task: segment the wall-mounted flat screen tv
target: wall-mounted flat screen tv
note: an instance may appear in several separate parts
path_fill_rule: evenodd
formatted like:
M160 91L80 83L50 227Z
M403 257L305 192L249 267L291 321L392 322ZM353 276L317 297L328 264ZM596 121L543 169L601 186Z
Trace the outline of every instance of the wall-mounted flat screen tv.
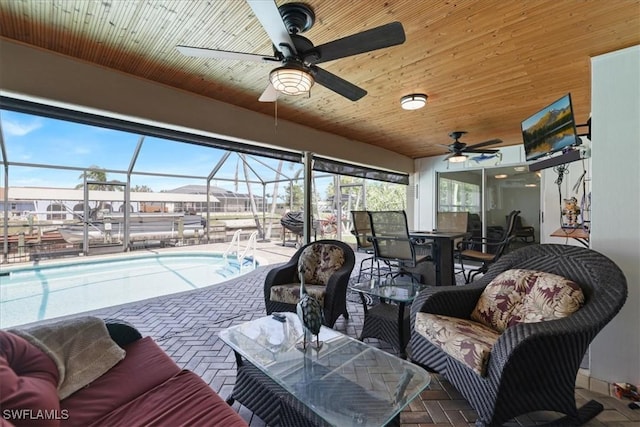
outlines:
M521 124L524 143L524 147L527 161L533 160L565 149L571 146L579 145L581 141L577 136L576 126L572 106L571 97L570 92L525 120Z

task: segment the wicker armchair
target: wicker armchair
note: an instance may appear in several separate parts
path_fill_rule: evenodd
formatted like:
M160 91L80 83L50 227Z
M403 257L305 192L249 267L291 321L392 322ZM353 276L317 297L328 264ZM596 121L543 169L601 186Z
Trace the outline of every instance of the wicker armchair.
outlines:
M593 400L578 409L574 393L576 376L584 355L591 341L618 312L626 301L627 285L623 273L610 259L595 251L581 247L545 244L524 247L506 255L492 265L484 276L473 284L451 288L431 287L422 292L412 304L411 325L410 358L413 362L440 373L456 387L478 413L477 426L492 426L499 425L519 415L540 410L555 411L567 415L555 425L580 425L597 415L603 408L601 404ZM468 320L486 286L500 274L511 269L524 269L555 274L571 280L580 285L585 301L581 308L564 318L533 323L519 323L506 328L491 347L484 374L479 374L417 332L416 317L420 312Z
M348 313L346 303L347 286L355 263L355 255L350 245L337 240L318 240L300 247L290 260L283 265L271 269L266 276L264 286L264 295L266 311L268 315L274 312L296 312L296 305L299 300L299 291L300 283L298 275L298 263L307 260L306 287L309 294L322 302L324 310L325 325L332 328L340 314L348 319Z

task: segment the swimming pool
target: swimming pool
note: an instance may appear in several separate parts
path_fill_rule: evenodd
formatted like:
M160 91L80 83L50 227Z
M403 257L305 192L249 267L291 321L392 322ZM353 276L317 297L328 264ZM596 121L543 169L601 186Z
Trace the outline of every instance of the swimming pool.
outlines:
M221 254L196 252L182 252L138 255L97 260L86 260L20 268L3 268L0 277L0 329L28 323L97 309L200 288L216 284L253 270L253 259L247 258L240 264L234 257L226 261Z

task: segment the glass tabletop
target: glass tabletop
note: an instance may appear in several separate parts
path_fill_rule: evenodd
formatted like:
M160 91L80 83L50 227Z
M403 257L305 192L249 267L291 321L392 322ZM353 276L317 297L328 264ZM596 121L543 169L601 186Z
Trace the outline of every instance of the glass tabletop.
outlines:
M384 279L377 279L375 278L370 281L358 283L353 285L349 285L349 289L375 297L383 298L389 300L397 302L412 303L417 294L426 286L418 283L404 282L398 282L394 280Z
M245 359L258 368L327 423L334 426L357 425L385 425L400 413L404 407L429 385L430 376L424 369L388 353L328 328L322 327L319 336L322 345L319 351L308 346L304 352L296 346L303 336L301 323L295 313L285 313L286 321L281 323L269 316L234 326L220 332L220 338Z

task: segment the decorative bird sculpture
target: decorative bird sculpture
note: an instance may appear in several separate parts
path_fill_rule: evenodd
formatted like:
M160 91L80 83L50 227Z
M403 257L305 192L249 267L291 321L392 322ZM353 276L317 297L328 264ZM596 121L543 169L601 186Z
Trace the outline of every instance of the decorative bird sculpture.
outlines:
M306 347L307 341L311 341L307 335L316 335L316 341L315 346L316 350L320 349L322 345L318 336L321 327L324 322L323 308L318 300L308 294L305 285L305 271L304 267L301 263L299 267L300 291L300 299L296 307L297 314L303 326L303 351L306 351Z

